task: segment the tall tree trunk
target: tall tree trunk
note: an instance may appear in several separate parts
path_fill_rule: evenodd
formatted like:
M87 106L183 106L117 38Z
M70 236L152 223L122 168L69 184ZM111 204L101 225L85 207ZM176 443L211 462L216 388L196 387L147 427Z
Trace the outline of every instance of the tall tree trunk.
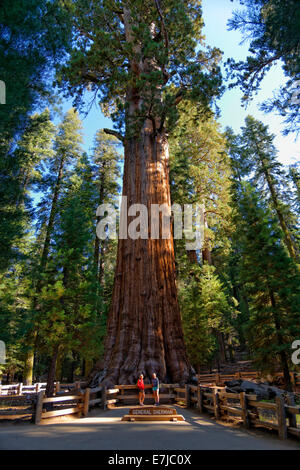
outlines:
M226 363L227 361L225 344L224 340L224 336L222 332L215 330L215 332L219 348L219 351L220 359L222 363Z
M278 200L273 181L268 171L266 169L265 173L269 188L271 193L272 199L279 221L282 231L283 231L285 243L290 255L292 259L296 259L297 257L296 250L294 244L294 243L287 225Z
M40 272L43 273L47 265L47 261L49 252L51 235L53 229L61 183L63 172L65 157L62 155L60 163L53 195L51 208L49 218L47 225L45 240L42 250L40 264ZM24 380L29 384L32 380L34 365L34 360L35 346L38 334L38 326L34 320L32 330L29 334L27 341L26 341L30 348L25 358ZM42 280L40 277L37 282L36 291L33 300L33 310L39 310L39 298L42 288Z
M28 351L25 357L24 364L23 379L23 383L25 383L27 385L32 385L33 377L34 354L34 349L30 349L30 351Z
M213 328L213 332L216 338L218 344L219 350L219 357L222 363L226 363L227 362L226 353L226 348L223 333ZM202 259L203 263L207 263L209 265L213 265L212 260L211 251L209 247L209 240L204 240L204 245L202 251ZM208 226L206 220L205 221L205 227L207 228Z
M127 205L142 204L148 209L148 238L134 240L129 237L119 238L115 276L111 307L108 319L104 359L104 370L94 377L93 384L102 381L108 385L120 383L135 383L140 372L149 376L155 371L161 381L187 382L193 372L187 357L184 341L176 286L174 249L172 233L168 239L151 239L151 204L165 204L171 209L169 177L169 148L164 126L164 117L153 115L153 103L162 101L161 86L157 85L154 91L151 82L140 89L138 85L141 75L156 72L162 66L153 58L143 58L142 47L133 30L134 22L138 23L126 5L123 16L126 41L131 46L134 53L130 63L133 79L127 90L126 132L124 142L125 156L123 182L123 196L127 196ZM155 34L155 23L149 25L150 34ZM131 221L128 216L127 228ZM144 120L141 125L141 113Z
M208 265L212 265L211 249L210 248L209 238L206 232L206 231L208 228L208 224L206 218L206 213L204 216L205 231L204 229L204 240L202 250L202 260L204 264L206 262Z
M277 339L277 343L279 347L284 345L285 343L281 330L280 318L278 314L277 309L275 298L273 291L269 287L269 292L271 303L273 310L273 315L275 326ZM287 391L292 391L292 385L291 381L289 367L286 352L285 350L281 349L279 354L284 377L285 386Z
M56 183L54 188L52 201L50 213L46 231L46 234L43 248L41 258L41 263L40 263L42 272L45 268L47 263L50 246L51 235L53 230L54 223L55 217L57 211L57 207L63 173L65 158L64 154L61 158L59 166ZM41 288L40 284L37 290L39 291Z
M94 378L94 383L103 380L106 384L135 383L139 372L150 376L154 371L162 381L187 382L192 371L187 358L183 336L175 278L175 265L173 239L152 239L149 235L148 239L119 239L115 277L111 306L107 328L107 338L105 346L104 370ZM150 225L151 204L167 204L170 208L169 167L168 143L164 133L153 136L152 123L147 121L139 138L130 138L125 141L125 160L123 186L123 196L127 196L127 203L131 205L137 203L144 204L148 210L149 231ZM131 220L128 216L127 227Z
M276 190L275 185L274 179L268 168L268 164L260 153L259 150L258 145L256 144L259 157L262 167L263 172L267 182L274 208L277 214L281 228L283 232L285 244L287 248L292 259L297 259L297 254L293 239L292 239L290 231L286 223L285 218L281 209Z
M94 248L94 262L96 273L99 281L100 283L100 278L101 262L103 262L103 249L102 251L103 244L103 240L100 240L96 235L95 239ZM103 173L100 173L99 195L98 204L99 205L103 204L104 195L104 168L102 168ZM101 216L97 216L96 223L96 227L101 220ZM103 162L103 167L105 167L105 162ZM101 253L101 261L100 258L100 251Z
M54 383L55 379L56 367L57 360L59 348L60 347L56 346L53 352L51 359L50 366L48 372L47 380L46 391L45 393L47 397L52 397L54 393Z
M206 246L202 249L202 261L208 263L206 264L212 265L212 260L211 253L210 249Z

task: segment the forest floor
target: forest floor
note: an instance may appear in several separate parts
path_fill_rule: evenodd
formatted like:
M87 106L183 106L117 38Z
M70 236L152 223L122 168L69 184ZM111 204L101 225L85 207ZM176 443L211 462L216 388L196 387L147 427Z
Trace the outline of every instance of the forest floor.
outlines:
M87 418L65 418L44 421L41 425L22 423L18 424L6 422L0 425L0 450L72 450L76 449L85 450L185 450L286 450L300 450L300 442L292 439L283 442L279 440L277 436L263 431L247 431L241 428L222 424L193 410L176 407L178 414L183 414L185 422L121 422L121 417L129 411L129 407L119 407L106 411L93 409Z

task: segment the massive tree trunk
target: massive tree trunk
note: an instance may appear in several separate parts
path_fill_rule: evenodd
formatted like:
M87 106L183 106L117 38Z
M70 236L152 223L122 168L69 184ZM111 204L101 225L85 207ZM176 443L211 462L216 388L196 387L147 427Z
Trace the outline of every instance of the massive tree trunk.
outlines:
M115 277L111 308L108 320L104 362L104 370L94 377L93 383L103 380L106 384L135 383L140 372L149 376L155 371L161 380L177 382L187 382L192 372L187 358L184 341L176 287L173 239L150 239L151 204L167 204L170 208L169 167L168 142L163 132L154 136L151 122L147 120L138 139L134 137L125 140L125 159L123 189L123 196L127 196L127 206L137 203L144 204L148 210L149 239L119 239ZM133 218L128 217L127 227Z
M171 206L169 179L169 148L162 115L156 113L158 103L162 102L161 83L155 86L150 82L141 89L138 85L141 75L151 77L151 73L164 70L155 58L145 58L142 47L133 30L133 18L127 6L124 10L124 24L126 40L134 52L130 64L133 79L127 88L126 132L124 142L125 157L123 183L123 196L127 196L127 205L142 204L148 209L148 237L135 239L119 237L116 268L112 300L107 326L107 337L102 371L94 377L93 384L102 381L108 385L123 383L135 383L140 372L149 377L154 371L160 380L184 383L188 381L192 372L186 353L176 288L174 248L172 234L164 240L160 234L158 239L151 238L151 205L155 204ZM155 35L155 23L150 24L150 34ZM133 217L128 217L126 227L130 225Z

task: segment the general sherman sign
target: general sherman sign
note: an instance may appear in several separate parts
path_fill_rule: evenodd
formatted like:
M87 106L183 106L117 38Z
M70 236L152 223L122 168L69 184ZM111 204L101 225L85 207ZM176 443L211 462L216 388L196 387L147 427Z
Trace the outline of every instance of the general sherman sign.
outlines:
M176 415L177 413L175 409L171 408L166 408L160 407L162 408L151 407L148 407L144 408L134 408L130 410L130 415Z

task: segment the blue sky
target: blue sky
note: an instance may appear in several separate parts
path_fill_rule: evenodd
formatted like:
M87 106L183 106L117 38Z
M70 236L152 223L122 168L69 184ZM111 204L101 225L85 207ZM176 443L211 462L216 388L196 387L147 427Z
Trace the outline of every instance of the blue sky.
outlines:
M286 81L279 64L272 68L262 82L260 91L246 109L242 108L241 103L242 92L238 89L226 90L219 103L221 114L219 121L223 128L230 125L237 134L240 130L240 127L243 126L245 117L250 114L267 124L271 133L275 134L275 145L278 150L278 157L281 162L285 164L295 163L300 160L300 151L299 144L295 141L296 135L284 136L281 133L283 129L282 118L273 113L265 114L259 110L259 104L266 99L272 97L273 91ZM237 60L242 60L247 56L249 43L247 42L242 43L242 37L240 33L236 31L228 31L227 26L227 21L232 16L232 11L241 8L239 1L221 0L202 0L203 10L203 15L205 24L204 33L206 37L206 41L208 45L220 48L224 53L224 60L231 57ZM94 105L86 117L82 116L84 129L84 147L86 151L90 153L93 143L94 136L97 130L104 127L112 127L111 121L103 116L98 105ZM72 106L72 101L65 101L63 105L64 112Z

